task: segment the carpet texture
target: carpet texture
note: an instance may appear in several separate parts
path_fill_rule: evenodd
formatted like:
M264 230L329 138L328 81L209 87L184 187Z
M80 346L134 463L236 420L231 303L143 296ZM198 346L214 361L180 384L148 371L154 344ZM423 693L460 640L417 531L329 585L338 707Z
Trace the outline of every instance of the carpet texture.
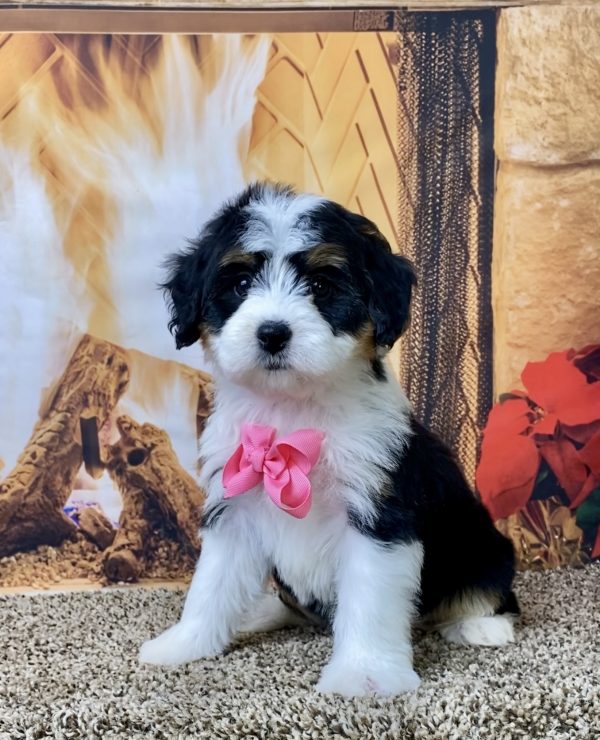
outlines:
M449 646L436 635L416 635L415 662L423 683L416 693L391 700L370 699L348 700L317 695L312 689L331 650L331 638L311 629L296 629L242 640L223 657L172 670L137 665L136 654L141 642L177 619L184 594L179 591L135 589L47 596L7 596L0 598L0 739L27 738L147 738L164 739L205 738L415 738L459 740L533 738L600 738L600 564L585 569L523 574L516 589L524 610L515 645L498 650Z

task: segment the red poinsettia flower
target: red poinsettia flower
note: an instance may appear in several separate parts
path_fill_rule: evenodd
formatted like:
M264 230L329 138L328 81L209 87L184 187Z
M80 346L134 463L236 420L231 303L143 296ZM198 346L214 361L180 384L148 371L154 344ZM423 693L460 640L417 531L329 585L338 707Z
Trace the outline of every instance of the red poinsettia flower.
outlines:
M570 351L551 353L545 361L528 363L523 371L521 378L530 398L539 407L540 415L535 431L539 434L554 434L558 421L567 426L574 426L591 423L600 419L600 384L589 382L586 376L573 362L576 355L574 349Z
M600 381L600 349L599 345L587 347L578 353L573 350L551 353L544 361L527 363L521 377L527 393L513 391L506 400L492 407L483 436L480 462L477 470L476 481L483 500L494 518L504 518L523 507L532 495L542 457L546 461L575 508L600 484Z
M476 484L484 502L487 506L494 519L505 518L515 511L523 507L530 498L539 467L540 455L533 438L527 435L533 423L534 415L528 402L520 398L512 398L493 407L488 418L488 422L484 431L481 450L481 458L476 474Z

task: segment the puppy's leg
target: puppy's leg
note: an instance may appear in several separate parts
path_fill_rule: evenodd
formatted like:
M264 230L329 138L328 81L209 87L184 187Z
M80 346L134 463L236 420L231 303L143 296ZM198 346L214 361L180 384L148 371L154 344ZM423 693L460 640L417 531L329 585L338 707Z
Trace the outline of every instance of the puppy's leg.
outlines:
M259 538L254 535L251 527L242 516L236 516L237 512L228 512L229 516L223 518L214 529L204 530L201 555L188 593L180 621L156 638L142 644L139 657L141 662L168 665L176 665L219 654L227 645L240 625L243 614L262 592L268 571L267 559L260 549Z
M334 645L332 658L323 671L317 687L318 691L354 697L370 693L393 695L414 689L419 685L419 679L412 666L411 624L415 611L415 601L419 587L423 555L421 543L383 544L349 528L345 536L341 552L336 611L334 621Z

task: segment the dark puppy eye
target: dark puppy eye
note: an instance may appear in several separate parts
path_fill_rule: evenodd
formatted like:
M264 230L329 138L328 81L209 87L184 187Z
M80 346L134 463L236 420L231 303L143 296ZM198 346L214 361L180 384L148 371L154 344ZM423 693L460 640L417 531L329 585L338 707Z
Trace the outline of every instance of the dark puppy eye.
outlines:
M321 276L316 276L311 279L309 284L311 293L317 298L324 298L329 296L332 291L332 287L330 282L325 278Z
M247 275L241 275L237 277L234 283L233 288L236 295L242 298L246 297L250 288L251 282L251 276Z

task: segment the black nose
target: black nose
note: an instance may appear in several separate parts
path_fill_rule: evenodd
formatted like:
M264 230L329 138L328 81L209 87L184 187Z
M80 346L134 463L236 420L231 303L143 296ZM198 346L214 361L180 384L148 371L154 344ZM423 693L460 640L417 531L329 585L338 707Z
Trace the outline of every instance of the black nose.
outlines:
M257 331L257 338L262 348L267 352L271 354L275 354L283 350L289 341L292 335L292 331L287 323L279 321L268 321L260 325Z

